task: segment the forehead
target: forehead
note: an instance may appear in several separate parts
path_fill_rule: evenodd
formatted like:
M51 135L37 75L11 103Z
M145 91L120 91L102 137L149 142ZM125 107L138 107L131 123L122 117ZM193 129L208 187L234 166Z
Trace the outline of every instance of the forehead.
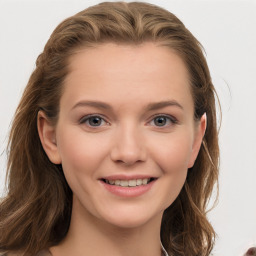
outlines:
M116 75L121 72L122 73L133 71L134 76L139 73L142 74L149 73L151 76L162 70L162 75L166 75L166 72L171 75L170 79L178 78L177 70L182 74L183 78L188 78L187 70L183 61L176 53L174 50L166 46L162 46L159 44L151 42L146 42L138 45L126 44L104 43L88 47L80 48L69 58L69 74L68 78L72 77L72 75L78 75L79 71L85 71L81 68L87 69L88 72L98 73L111 72ZM108 65L116 68L114 69L107 69ZM175 77L173 73L177 74Z
M190 91L189 75L183 60L173 51L165 46L161 46L154 43L149 42L138 45L127 45L123 44L107 43L93 47L81 48L69 59L69 71L64 84L64 93L63 98L69 98L69 101L75 101L85 97L91 100L103 100L122 103L130 103L138 100L142 102L147 101L168 100L173 97L177 100L187 102L193 104L193 100Z

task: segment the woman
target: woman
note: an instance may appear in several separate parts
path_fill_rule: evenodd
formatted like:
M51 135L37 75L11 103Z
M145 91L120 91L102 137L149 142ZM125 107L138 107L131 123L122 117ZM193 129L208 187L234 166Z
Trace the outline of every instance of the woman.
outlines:
M219 153L215 106L215 93L206 61L199 43L176 16L161 8L145 3L117 3L99 3L63 21L52 34L37 62L16 112L10 135L8 167L9 175L9 193L1 203L0 214L0 249L2 253L24 255L113 255L210 255L214 244L215 232L206 217L207 203L218 178Z

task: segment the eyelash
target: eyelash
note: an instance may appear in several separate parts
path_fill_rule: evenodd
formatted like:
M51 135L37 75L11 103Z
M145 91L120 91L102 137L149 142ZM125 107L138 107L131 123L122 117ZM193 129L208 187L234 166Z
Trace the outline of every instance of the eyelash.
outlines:
M169 127L170 125L174 125L178 123L178 120L172 116L164 114L158 114L154 116L153 116L150 122L148 123L154 122L155 119L161 117L163 117L167 119L167 123L169 119L169 122L172 123L167 126L165 125L161 126L157 126L155 127L160 127L161 129ZM105 121L105 118L98 114L90 114L92 115L87 115L82 118L81 119L79 122L80 124L84 124L92 118L99 118L108 124L110 124L109 123ZM100 127L102 126L92 126L88 124L87 125L88 127L94 129Z

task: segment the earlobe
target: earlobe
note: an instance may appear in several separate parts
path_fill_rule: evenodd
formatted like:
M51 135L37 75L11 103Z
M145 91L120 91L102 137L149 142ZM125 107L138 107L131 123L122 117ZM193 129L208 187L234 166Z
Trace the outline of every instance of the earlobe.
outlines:
M61 162L61 158L58 151L56 139L56 130L54 126L50 123L44 112L40 110L38 113L37 120L37 127L40 140L45 152L47 155L50 161L55 164L60 164Z
M206 113L204 113L201 118L195 130L195 134L194 139L191 156L190 155L190 160L188 166L188 168L192 168L198 155L203 139L206 130L207 124L207 118Z

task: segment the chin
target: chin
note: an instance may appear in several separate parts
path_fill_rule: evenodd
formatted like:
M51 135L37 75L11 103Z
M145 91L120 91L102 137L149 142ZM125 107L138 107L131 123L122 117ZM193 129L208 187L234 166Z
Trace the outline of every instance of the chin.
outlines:
M101 215L102 219L109 223L110 224L119 228L129 229L142 227L148 223L155 222L153 221L161 222L163 212L159 213L151 212L146 209L140 210L135 208L129 211L128 209L120 209L111 213Z
M134 229L142 227L148 223L149 221L150 220L140 219L130 218L125 219L124 218L120 219L117 219L113 221L111 220L108 221L108 223L117 228L124 229Z

